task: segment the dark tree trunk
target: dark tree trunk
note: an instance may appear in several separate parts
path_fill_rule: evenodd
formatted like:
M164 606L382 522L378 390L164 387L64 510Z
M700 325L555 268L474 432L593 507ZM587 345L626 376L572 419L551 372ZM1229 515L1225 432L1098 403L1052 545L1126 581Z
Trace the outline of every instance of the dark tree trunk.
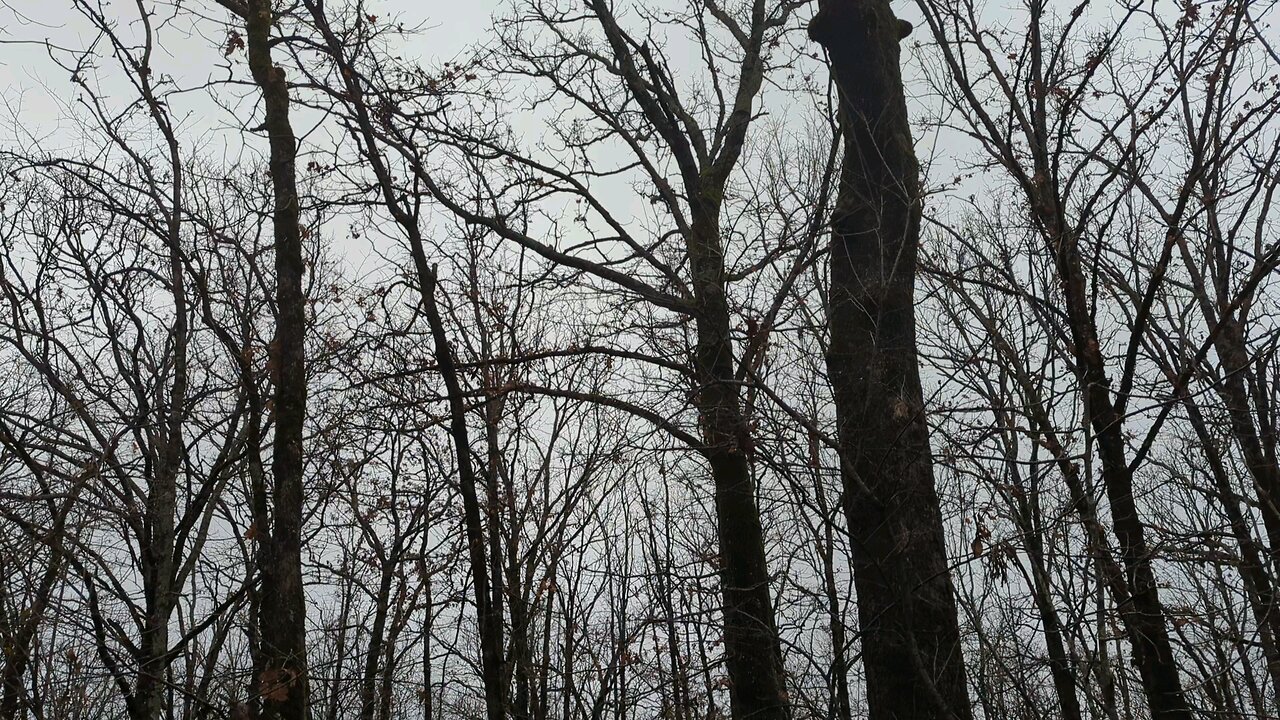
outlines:
M1114 395L1098 336L1091 293L1079 247L1079 233L1067 220L1065 203L1057 183L1056 164L1049 151L1047 93L1037 93L1033 99L1031 151L1035 174L1023 185L1031 213L1054 257L1054 268L1061 287L1085 415L1093 434L1129 596L1121 611L1150 712L1154 720L1190 720L1191 715L1181 683L1152 566L1152 555L1133 493L1133 471L1130 467L1125 437L1124 397ZM1043 83L1040 25L1043 2L1031 5L1032 77Z
M1219 321L1224 328L1215 335L1215 348L1222 364L1222 379L1217 388L1227 410L1233 436L1236 440L1258 493L1258 502L1273 559L1280 554L1280 466L1266 449L1251 414L1252 404L1247 383L1253 383L1253 370L1246 343L1244 323L1233 313L1223 313ZM1206 307L1204 314L1207 322L1215 323L1214 315L1208 308L1207 298L1203 302Z
M1181 398L1189 421L1199 440L1208 464L1207 473L1212 479L1223 511L1240 552L1240 572L1258 633L1258 643L1265 659L1273 690L1273 703L1280 704L1280 656L1275 643L1280 636L1280 618L1277 614L1277 599L1264 559L1265 551L1254 537L1241 507L1241 501L1231 482L1231 478L1198 405L1188 393Z
M1075 658L1070 655L1063 640L1063 626L1051 595L1049 572L1045 560L1046 554L1043 545L1043 529L1036 520L1030 502L1024 497L1019 497L1019 521L1026 540L1025 548L1031 566L1030 573L1032 596L1041 620L1042 632L1048 657L1050 671L1063 720L1082 720L1083 716L1079 702Z
M728 308L725 294L724 261L719 236L719 215L716 209L696 214L688 244L696 304L697 346L694 360L700 383L697 401L714 487L720 555L719 568L723 603L725 658L729 678L732 717L742 720L783 720L791 716L772 601L762 529L748 454L751 448L750 431L742 412L737 383L733 381L735 369Z
M256 686L262 716L268 720L304 720L309 717L309 687L305 648L305 600L301 568L301 540L303 509L303 435L307 396L305 369L306 300L303 291L304 264L295 169L297 145L289 117L289 95L284 71L273 63L271 52L272 3L267 0L250 0L243 6L249 68L263 96L264 126L269 138L269 173L272 183L277 315L276 332L268 360L275 387L273 401L275 426L272 452L271 529L259 528L259 563L262 599L257 616L260 657Z
M870 720L971 717L953 590L948 572L939 506L935 488L916 349L914 286L920 217L919 168L914 154L899 65L899 42L904 25L894 17L886 0L826 0L810 25L810 37L827 48L832 73L840 92L845 155L832 223L830 287L827 305L830 339L827 362L836 405L844 487L844 508L852 542Z
M380 663L383 655L387 621L390 608L392 585L394 578L394 565L398 558L398 552L393 552L390 557L383 560L385 564L381 571L369 641L367 646L360 690L361 707L359 716L360 720L375 720L375 698L379 677ZM389 672L390 668L382 667L382 672Z
M772 3L756 0L749 5L751 23L736 37L744 50L730 108L715 136L715 147L705 156L694 150L701 142L677 100L652 76L659 73L646 43L637 43L619 27L609 2L588 0L587 6L600 22L622 82L657 135L672 152L684 186L688 221L682 229L688 258L693 301L690 310L697 330L692 369L697 380L696 402L703 438L702 453L710 465L718 533L725 664L729 682L731 714L738 719L785 720L791 714L771 596L770 581L749 456L752 448L749 425L742 410L735 365L720 219L727 183L740 158L764 76L763 44L768 23L785 18L789 10L771 17ZM686 215L674 200L668 200L674 215Z
M422 656L423 670L421 698L422 702L422 714L423 720L435 720L435 710L433 702L432 648L431 641L434 623L435 609L430 575L425 570L425 562L419 566L421 568L420 575L425 578L425 609L426 615L422 632Z
M823 519L819 551L823 566L823 582L827 607L829 629L832 645L832 659L830 667L831 705L829 716L833 720L853 720L849 690L849 677L850 659L848 653L848 644L839 590L835 575L835 534L824 490L820 487L815 489L815 498Z
M1062 231L1053 241L1059 248L1058 267L1067 303L1067 310L1090 424L1094 430L1096 447L1102 467L1102 479L1110 506L1113 524L1129 589L1131 606L1125 614L1127 632L1152 716L1158 720L1188 720L1192 717L1186 701L1168 633L1165 609L1160 599L1151 561L1151 553L1133 494L1133 476L1126 455L1123 418L1116 412L1096 331L1089 313L1089 300L1074 238Z

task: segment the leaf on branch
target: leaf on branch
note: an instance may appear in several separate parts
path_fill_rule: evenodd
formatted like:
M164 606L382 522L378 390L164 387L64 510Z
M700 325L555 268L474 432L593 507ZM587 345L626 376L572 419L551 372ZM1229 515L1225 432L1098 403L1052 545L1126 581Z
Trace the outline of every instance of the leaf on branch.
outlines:
M224 49L224 57L229 57L236 52L245 48L245 42L241 34L235 29L228 30L227 40Z

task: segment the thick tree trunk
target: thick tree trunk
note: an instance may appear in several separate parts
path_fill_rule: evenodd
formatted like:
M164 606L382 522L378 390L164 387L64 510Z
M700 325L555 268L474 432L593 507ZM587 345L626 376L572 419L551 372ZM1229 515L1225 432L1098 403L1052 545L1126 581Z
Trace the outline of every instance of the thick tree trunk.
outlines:
M275 386L273 404L275 427L272 452L271 529L259 528L259 556L262 598L257 617L261 662L255 683L263 718L270 720L304 720L309 717L309 687L305 648L305 600L301 568L304 457L303 436L307 394L305 368L306 299L303 292L304 264L295 169L297 145L289 117L289 96L284 70L274 64L271 55L272 3L268 0L248 0L245 7L246 47L251 75L261 90L270 149L269 170L273 191L277 326L268 361Z
M914 282L920 218L919 167L914 155L899 66L900 23L890 11L887 0L826 0L810 25L810 37L827 48L832 72L840 92L845 151L840 188L832 221L830 290L827 305L830 339L827 362L836 405L844 484L844 507L852 542L870 720L971 717L953 590L948 571L940 513L935 488L916 349Z

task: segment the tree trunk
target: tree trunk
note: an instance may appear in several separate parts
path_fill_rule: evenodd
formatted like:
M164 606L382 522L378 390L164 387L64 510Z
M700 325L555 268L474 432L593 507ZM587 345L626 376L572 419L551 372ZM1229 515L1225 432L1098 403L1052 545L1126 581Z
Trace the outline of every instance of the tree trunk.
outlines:
M1166 612L1160 599L1151 563L1151 553L1133 495L1133 476L1126 456L1123 419L1115 410L1096 331L1088 314L1088 299L1074 241L1062 234L1055 242L1064 249L1059 255L1059 272L1062 278L1072 336L1085 395L1084 399L1102 467L1103 484L1109 501L1114 531L1120 546L1120 554L1131 595L1132 608L1126 614L1126 627L1152 716L1158 720L1188 720L1192 717L1186 702L1166 625Z
M19 614L19 620L13 633L3 638L4 646L0 651L3 664L0 674L0 720L13 720L24 716L28 703L23 683L33 659L32 651L38 629L57 580L62 573L64 562L61 549L50 546L51 556L29 607Z
M375 720L375 697L379 676L379 664L382 659L384 638L386 631L387 618L390 611L391 588L394 577L394 566L398 553L393 551L388 558L383 559L384 565L381 571L379 584L375 600L374 616L370 631L370 638L367 646L360 690L360 720ZM389 672L389 668L383 667L382 672Z
M271 529L259 528L259 562L262 596L257 619L261 658L255 689L260 699L262 716L268 720L305 720L309 715L309 687L305 648L305 600L301 568L301 541L303 506L303 435L307 394L305 368L306 299L302 287L304 264L295 169L297 145L289 117L289 95L284 70L274 64L271 56L272 4L269 0L248 0L245 6L246 47L251 75L261 90L270 149L269 174L272 182L277 316L276 332L268 360L275 387L273 401L275 425L272 453Z
M1279 604L1263 558L1267 552L1253 536L1241 506L1240 499L1232 485L1230 476L1198 405L1189 394L1183 394L1182 403L1187 412L1188 419L1202 447L1208 466L1206 472L1212 479L1224 514L1240 552L1240 573L1258 633L1258 643L1266 661L1267 670L1273 689L1273 703L1280 703L1280 652L1277 652L1276 641L1280 636L1280 616L1276 616Z
M971 717L953 588L949 577L938 499L936 495L916 349L914 284L920 219L919 168L914 153L899 66L900 23L890 11L887 0L825 0L809 26L810 37L827 48L833 76L840 91L844 155L840 187L832 220L830 287L827 305L830 339L827 361L836 406L844 485L844 507L852 542L870 720Z
M725 295L724 262L719 236L719 209L703 208L695 217L688 245L696 304L697 345L695 359L700 385L696 403L700 416L714 485L720 556L719 565L724 617L725 660L730 681L731 710L733 718L759 720L785 720L791 714L772 602L762 529L748 455L751 448L750 431L742 412L737 385L734 381L734 361L728 308Z

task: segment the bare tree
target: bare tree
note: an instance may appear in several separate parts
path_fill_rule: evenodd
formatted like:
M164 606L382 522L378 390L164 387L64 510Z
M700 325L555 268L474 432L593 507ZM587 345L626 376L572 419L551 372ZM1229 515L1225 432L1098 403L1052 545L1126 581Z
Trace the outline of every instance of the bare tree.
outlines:
M290 99L285 70L273 61L273 30L278 18L270 0L220 0L245 26L244 44L250 73L262 96L264 119L262 129L267 133L269 145L268 173L272 182L276 328L269 352L270 375L275 387L271 410L274 421L270 490L262 480L254 490L254 509L257 538L256 566L261 576L261 599L257 609L257 655L254 660L256 695L263 718L301 720L310 716L309 684L306 658L306 601L303 583L301 554L305 467L303 443L307 396L305 352L307 329L307 301L303 291L304 257L296 167L298 145L290 119Z

